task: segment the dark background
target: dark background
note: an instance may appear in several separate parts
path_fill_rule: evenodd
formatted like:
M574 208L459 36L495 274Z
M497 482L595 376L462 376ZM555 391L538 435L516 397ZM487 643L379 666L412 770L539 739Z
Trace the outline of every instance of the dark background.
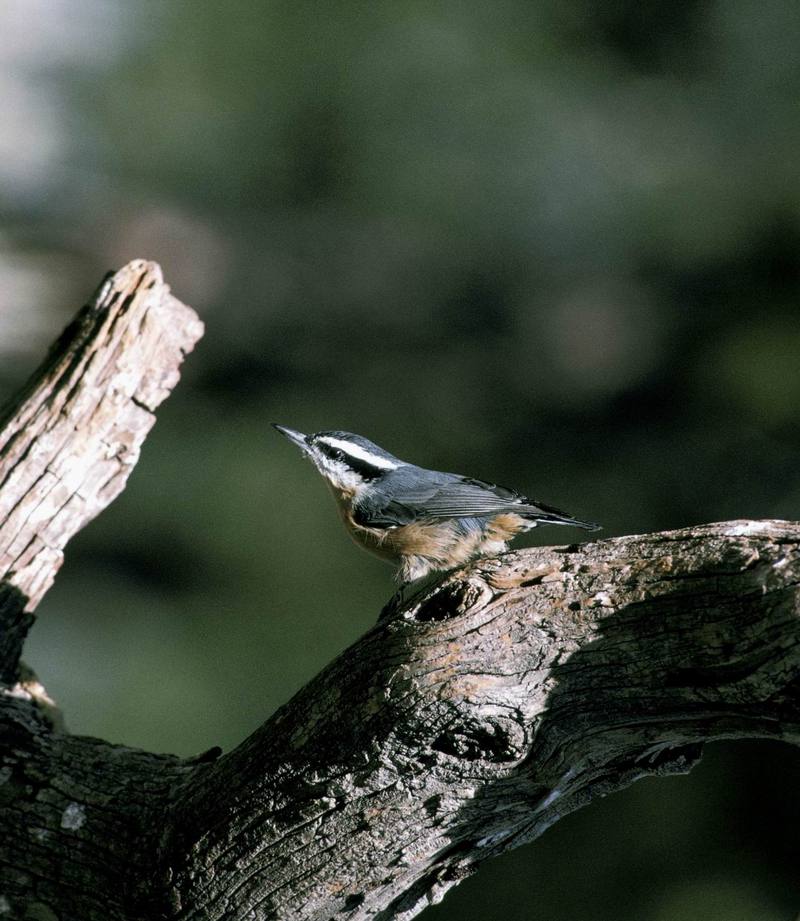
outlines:
M0 11L0 392L17 387L105 270L138 256L158 259L177 295L200 311L208 330L148 441L126 493L68 548L65 567L42 607L26 653L76 732L183 755L235 744L369 626L392 589L389 569L351 546L314 471L267 426L272 419L303 430L352 429L421 464L498 480L603 524L609 536L739 517L799 517L800 6L795 0L671 3L501 0L488 4L413 2L112 2L108 0L5 0ZM691 777L646 781L570 817L533 844L486 868L426 915L429 919L546 919L550 921L793 921L800 907L798 848L800 754L776 744L713 746ZM551 530L536 540L564 540Z

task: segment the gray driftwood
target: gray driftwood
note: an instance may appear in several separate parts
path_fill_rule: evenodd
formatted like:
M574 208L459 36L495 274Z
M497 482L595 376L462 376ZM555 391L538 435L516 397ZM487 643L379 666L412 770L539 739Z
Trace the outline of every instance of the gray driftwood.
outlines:
M743 521L513 553L476 562L412 597L390 602L377 625L228 755L182 760L65 734L41 684L18 661L35 606L53 580L66 541L121 491L158 405L177 381L179 363L203 330L192 312L169 295L155 264L136 261L108 280L61 339L2 423L0 462L0 917L71 921L261 919L410 919L491 857L534 838L564 814L646 775L688 771L697 760L704 741L761 737L800 743L800 523Z

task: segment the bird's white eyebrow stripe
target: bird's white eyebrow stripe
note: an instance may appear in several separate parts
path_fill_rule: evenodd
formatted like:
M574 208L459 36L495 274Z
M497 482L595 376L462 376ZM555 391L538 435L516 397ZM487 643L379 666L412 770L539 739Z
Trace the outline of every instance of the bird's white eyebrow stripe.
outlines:
M365 448L357 444L332 437L327 436L318 440L331 447L342 450L345 454L379 468L388 470L395 469L399 466L398 463L392 461L387 458L371 453Z

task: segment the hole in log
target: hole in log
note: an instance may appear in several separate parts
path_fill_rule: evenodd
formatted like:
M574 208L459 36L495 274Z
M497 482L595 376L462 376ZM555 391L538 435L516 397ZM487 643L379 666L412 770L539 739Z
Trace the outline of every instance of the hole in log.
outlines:
M441 621L461 615L467 611L480 600L482 593L478 587L467 582L459 582L454 584L444 586L428 598L424 600L414 614L414 620L421 622L430 622Z
M468 761L484 760L493 763L503 763L518 760L521 756L523 729L511 721L508 727L492 720L481 723L467 722L453 725L435 739L431 746L435 750Z
M350 913L362 905L365 900L365 895L362 891L358 893L349 895L345 900L343 911L345 913Z

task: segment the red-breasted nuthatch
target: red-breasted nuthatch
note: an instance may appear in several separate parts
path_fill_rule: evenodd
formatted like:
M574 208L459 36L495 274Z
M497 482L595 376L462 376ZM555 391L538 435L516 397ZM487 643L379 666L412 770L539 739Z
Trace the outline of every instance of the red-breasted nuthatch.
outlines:
M474 557L507 551L507 542L517 534L547 523L596 530L600 525L570 517L562 511L526 497L510 489L469 477L426 469L401 460L360 435L339 431L327 431L307 435L274 423L275 428L309 457L330 487L346 529L355 542L367 550L398 565L398 580L404 583L421 578L431 572L450 569Z

